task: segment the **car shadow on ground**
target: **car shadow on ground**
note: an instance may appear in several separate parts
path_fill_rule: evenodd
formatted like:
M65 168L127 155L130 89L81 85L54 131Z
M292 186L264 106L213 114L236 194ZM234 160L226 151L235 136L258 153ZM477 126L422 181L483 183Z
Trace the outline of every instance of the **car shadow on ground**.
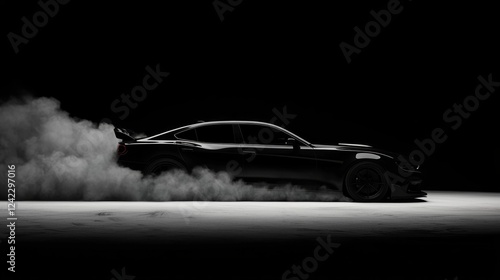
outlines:
M420 198L413 198L411 199L402 199L394 200L382 201L382 203L419 203L428 202L427 200Z

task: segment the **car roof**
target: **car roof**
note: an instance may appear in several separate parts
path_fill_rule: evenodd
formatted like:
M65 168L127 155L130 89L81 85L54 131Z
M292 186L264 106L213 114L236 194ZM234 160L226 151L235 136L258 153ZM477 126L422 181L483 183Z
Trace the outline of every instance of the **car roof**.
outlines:
M212 121L200 122L180 127L164 132L151 136L144 138L144 140L148 140L152 138L158 137L158 136L176 131L180 131L182 130L200 127L209 125L226 124L251 124L267 126L275 128L279 130L282 130L288 133L302 141L306 143L306 144L310 144L309 142L289 131L281 127L271 123L262 122L260 121L238 120L224 120L222 121Z
M189 125L187 126L191 127L195 127L207 125L218 124L256 124L263 125L276 126L276 125L269 123L257 121L239 120L227 120L225 121L213 121L199 122L195 124Z

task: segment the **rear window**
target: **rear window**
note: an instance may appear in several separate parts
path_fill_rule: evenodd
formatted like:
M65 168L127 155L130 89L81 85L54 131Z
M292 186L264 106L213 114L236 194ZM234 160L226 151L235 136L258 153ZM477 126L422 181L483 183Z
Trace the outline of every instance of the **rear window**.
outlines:
M172 134L166 133L164 134L163 134L159 136L152 138L150 139L153 140L173 140L173 138Z
M176 138L179 139L188 140L197 141L197 135L195 129L191 129L175 134Z

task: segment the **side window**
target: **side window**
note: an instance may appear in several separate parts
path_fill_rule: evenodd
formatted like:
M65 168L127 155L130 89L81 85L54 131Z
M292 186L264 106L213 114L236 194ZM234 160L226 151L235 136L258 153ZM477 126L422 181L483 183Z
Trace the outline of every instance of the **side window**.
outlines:
M233 126L230 124L226 124L224 125L209 125L203 126L196 128L196 132L198 136L198 140L202 142L215 143L235 143L233 130Z
M181 139L188 140L197 141L197 135L195 129L188 129L188 130L175 134L175 136L177 139Z
M241 124L240 127L242 134L244 142L248 144L257 144L280 145L286 145L287 139L291 136L279 130L277 130L267 126L255 125L245 124Z

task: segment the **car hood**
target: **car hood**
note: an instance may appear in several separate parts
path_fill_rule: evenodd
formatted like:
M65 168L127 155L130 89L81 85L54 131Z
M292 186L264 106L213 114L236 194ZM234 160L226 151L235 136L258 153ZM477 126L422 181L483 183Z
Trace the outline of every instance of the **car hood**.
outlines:
M391 158L395 158L399 155L396 153L373 147L373 146L361 144L345 143L339 143L336 145L314 144L313 145L314 149L319 150L340 150L357 152L361 152L374 153L379 155L383 155Z

